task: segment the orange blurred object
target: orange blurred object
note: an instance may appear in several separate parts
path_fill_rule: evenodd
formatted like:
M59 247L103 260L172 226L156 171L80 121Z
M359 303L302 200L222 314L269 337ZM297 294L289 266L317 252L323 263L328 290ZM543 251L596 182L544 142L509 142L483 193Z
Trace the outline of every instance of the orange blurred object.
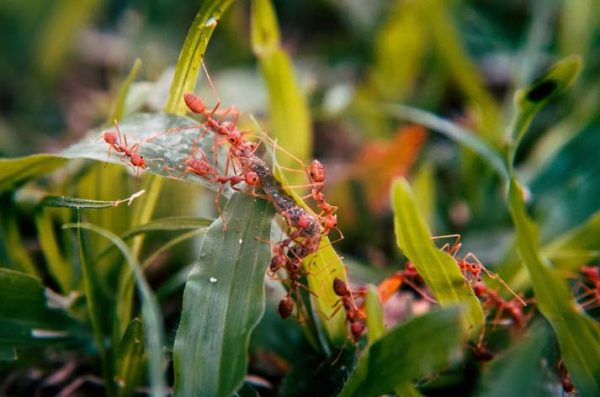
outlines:
M379 141L366 144L356 160L353 175L363 184L370 208L376 213L384 211L389 204L389 190L393 179L398 176L406 176L414 163L425 140L426 134L425 128L419 125L410 125L399 128L396 132L394 138L390 141Z

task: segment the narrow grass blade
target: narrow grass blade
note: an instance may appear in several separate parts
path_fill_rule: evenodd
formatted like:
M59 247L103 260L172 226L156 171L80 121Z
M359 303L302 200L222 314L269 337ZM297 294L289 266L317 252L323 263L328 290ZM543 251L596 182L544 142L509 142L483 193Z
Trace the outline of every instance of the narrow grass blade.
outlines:
M295 79L292 63L289 57L281 47L279 29L271 0L253 0L251 8L251 18L252 48L259 61L260 69L267 86L269 97L269 113L272 129L271 133L276 138L279 145L289 151L300 160L306 162L311 154L312 142L311 122L307 102ZM284 167L300 168L300 164L287 155L282 155L280 161ZM287 177L293 184L297 184L304 180L304 175L297 173L286 173Z
M385 328L383 320L383 310L376 287L373 285L368 285L367 289L367 293L365 301L365 305L366 311L368 332L367 336L368 346L370 346L385 334Z
M464 278L454 258L447 253L437 248L432 239L431 233L425 221L421 216L416 202L407 181L403 179L399 179L394 182L392 189L392 202L396 237L398 246L414 265L440 305L464 305L465 309L463 313L466 326L472 336L483 324L484 318L481 306L468 282Z
M143 374L143 368L145 357L144 328L141 320L135 317L128 326L120 343L115 355L117 367L115 371L116 381L118 388L118 397L125 397L134 395L134 389L139 383Z
M125 203L129 205L137 198L144 194L146 191L141 190L127 198L119 200L113 200L109 201L103 200L96 200L58 196L50 196L46 197L41 201L40 205L50 207L58 207L76 209L98 209L113 208Z
M130 86L135 79L142 64L142 60L137 57L126 79L120 89L117 97L114 104L112 112L106 123L111 124L116 120L120 120L122 119L126 109L125 108L126 101L129 91Z
M399 104L382 104L381 108L393 116L422 125L444 135L477 154L501 177L506 180L508 179L508 170L502 157L498 151L488 144L475 133L445 119L427 111Z
M184 115L186 111L186 107L183 99L183 95L194 90L195 85L208 42L222 15L232 2L234 0L205 0L202 4L189 30L179 56L165 109L169 113Z
M526 212L523 189L519 184L511 167L511 177L508 193L508 204L516 232L515 241L519 256L527 268L540 311L550 323L557 337L562 358L579 393L584 397L600 395L600 330L593 319L576 311L568 286L549 266L548 260L542 253L538 228ZM552 98L564 91L575 80L581 68L581 59L577 57L568 57L555 64L548 72L529 87L517 92L516 97L517 111L512 128L512 144L508 154L509 164L512 168L516 150L529 125L537 113Z
M543 252L552 262L557 269L572 271L579 269L583 263L589 263L600 257L600 211L598 211L583 224L565 233L544 246Z
M41 207L36 209L34 217L40 245L45 259L48 265L48 270L60 287L62 293L68 293L74 287L73 272L73 267L64 257L56 238L55 226L50 212Z
M415 318L392 330L367 349L360 358L357 367L339 397L358 396L377 396L390 392L396 387L441 370L460 358L463 332L461 324L461 313L456 307L432 312L420 317Z
M206 218L183 216L176 216L172 217L166 217L153 220L152 221L129 230L123 234L122 238L127 239L138 234L159 231L180 231L203 228L210 225L214 220Z
M121 251L130 267L135 277L135 281L140 294L142 317L146 334L148 355L149 359L149 372L148 376L151 386L151 395L157 397L166 395L166 385L164 377L163 358L164 334L162 318L157 301L152 291L146 281L137 260L132 254L130 249L120 238L109 231L87 223L78 223L74 224L65 224L63 228L73 228L89 230L99 234L110 240Z
M600 395L600 333L597 323L592 319L576 311L568 286L561 278L548 267L547 259L542 256L539 240L539 233L536 226L526 213L521 187L512 179L509 192L509 207L516 230L516 244L519 255L529 272L537 303L541 312L549 321L557 336L562 357L579 392L583 396L595 396Z
M516 148L519 144L535 115L552 99L559 95L575 81L581 71L582 63L581 57L577 56L571 56L565 58L553 65L551 69L541 77L535 81L527 88L518 91L515 95L515 100L518 111L513 124L509 130L512 131L510 152L513 156L508 160L512 164Z
M13 189L23 183L38 176L46 174L66 164L67 160L54 155L46 154L38 154L19 158L9 159L0 159L0 192Z
M251 333L264 312L264 283L265 271L270 260L270 247L264 242L269 240L273 211L264 201L255 199L243 194L234 194L224 209L224 216L228 230L223 229L223 222L220 217L210 226L202 244L200 258L189 275L184 294L182 314L174 345L175 396L230 396L242 386L248 360L247 349Z
M39 277L39 273L37 268L30 255L29 251L25 246L22 238L16 209L10 193L0 194L0 205L3 211L3 216L0 216L0 242L4 247L3 251L5 252L11 268L22 271L34 277Z

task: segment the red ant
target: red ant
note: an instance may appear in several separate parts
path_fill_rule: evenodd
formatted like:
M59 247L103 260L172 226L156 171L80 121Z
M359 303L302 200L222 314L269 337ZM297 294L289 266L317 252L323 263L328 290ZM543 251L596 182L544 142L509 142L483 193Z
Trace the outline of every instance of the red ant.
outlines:
M110 155L110 150L113 149L117 152L123 154L130 159L130 163L136 170L136 177L139 176L139 169L146 169L147 164L144 158L138 152L140 145L138 143L128 146L126 136L121 134L117 123L115 121L115 127L116 131L105 131L103 134L103 138L106 143L109 144L109 157ZM124 145L120 144L121 140L121 136L123 136Z
M508 314L516 328L517 329L522 329L530 318L524 314L522 307L528 305L521 297L516 297L509 300L505 300L496 292L488 288L482 282L478 282L473 285L473 289L476 296L483 300L482 305L497 309L493 323L498 324L504 313ZM529 303L534 302L531 299Z
M346 313L346 322L348 323L353 342L357 342L361 335L363 334L365 327L364 321L366 317L361 309L356 304L352 293L345 282L343 280L336 277L333 282L333 290L335 294L341 298L334 306L335 309L330 316L330 318L334 317L337 312L343 307Z
M585 309L589 309L597 307L600 305L600 268L592 266L583 266L580 270L580 272L583 276L584 281L581 283L584 290L584 293L578 297L578 301L580 299L589 297L587 300L580 304L581 307ZM587 285L591 283L591 286Z

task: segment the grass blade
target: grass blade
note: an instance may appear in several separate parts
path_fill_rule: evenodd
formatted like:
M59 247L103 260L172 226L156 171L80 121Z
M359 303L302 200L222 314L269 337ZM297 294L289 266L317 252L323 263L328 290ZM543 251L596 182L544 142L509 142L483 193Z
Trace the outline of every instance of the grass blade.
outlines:
M460 357L463 331L461 327L461 312L456 308L451 308L429 313L423 316L415 318L392 330L376 342L364 352L359 361L357 368L340 394L340 397L357 396L376 396L390 392L396 387L442 369Z
M140 295L142 315L147 339L147 347L149 359L149 372L148 376L151 386L151 395L157 397L166 395L166 385L164 377L163 362L163 355L162 351L164 344L163 327L162 318L157 301L153 293L145 279L138 262L127 245L120 238L109 231L88 223L77 223L75 224L65 224L63 228L73 228L89 230L99 234L110 240L121 251L130 267L135 279Z
M205 51L211 36L218 23L218 21L224 12L234 0L207 0L202 2L202 5L195 18L189 30L182 48L176 67L168 98L165 107L165 111L169 113L184 115L187 109L183 100L183 95L188 92L192 92L194 89Z
M519 184L512 168L516 149L534 117L549 100L562 92L573 83L581 68L581 59L577 57L568 57L555 64L548 72L529 87L517 92L516 97L517 111L512 128L512 144L508 153L511 176L508 193L508 203L516 234L515 240L519 256L527 268L540 311L550 323L557 337L563 360L578 391L583 396L596 396L600 394L600 330L593 319L576 311L567 283L551 270L547 259L542 253L538 228L526 212L523 189Z
M23 183L38 176L48 173L66 164L67 160L58 156L47 154L39 154L13 159L0 159L0 191L11 190Z
M271 133L280 145L301 160L306 162L309 158L312 147L311 122L307 102L294 77L293 67L290 58L281 47L279 29L271 0L252 0L251 19L252 48L259 61L260 69L267 86L269 97L269 112L272 129ZM299 164L288 156L281 156L281 166L298 168ZM300 183L304 175L296 173L286 173L287 178L294 184Z
M273 212L266 202L241 194L234 194L223 212L227 223L227 230L223 231L223 222L220 217L210 226L204 238L199 260L190 274L184 292L182 315L174 346L175 396L230 396L242 385L248 360L247 351L250 335L264 311L264 283L265 271L270 259L269 245L261 241L268 240Z
M43 255L48 265L48 270L61 288L61 292L66 293L70 291L74 286L73 273L73 268L69 262L65 259L57 241L54 225L51 214L40 207L35 210L35 223Z
M138 318L134 318L128 326L115 354L117 366L115 373L118 387L119 385L118 397L125 397L133 395L134 389L141 380L142 370L145 358L144 330L142 322Z
M134 79L135 79L142 64L142 60L137 57L126 79L120 89L118 95L114 104L112 113L107 121L108 124L112 124L113 121L122 119L125 112L125 107L127 96L129 92L130 87Z
M403 179L399 179L394 182L392 189L392 202L394 214L394 221L397 243L401 250L415 266L421 276L441 306L454 305L465 305L464 320L470 333L475 333L483 324L484 318L482 309L469 284L464 278L455 260L447 253L437 248L432 239L430 230L422 217L407 181Z
M483 140L474 132L466 129L458 125L429 112L419 109L403 105L395 104L385 104L380 107L391 114L399 118L413 122L424 126L442 134L454 141L478 154L495 171L504 179L508 180L508 170L499 152Z
M528 269L536 298L540 311L548 320L557 336L562 356L575 385L582 396L595 396L600 395L600 342L600 330L594 320L576 311L568 286L561 278L548 267L547 259L542 256L539 240L539 233L536 226L526 213L521 189L515 180L511 180L509 195L509 208L515 225L517 250L521 259Z

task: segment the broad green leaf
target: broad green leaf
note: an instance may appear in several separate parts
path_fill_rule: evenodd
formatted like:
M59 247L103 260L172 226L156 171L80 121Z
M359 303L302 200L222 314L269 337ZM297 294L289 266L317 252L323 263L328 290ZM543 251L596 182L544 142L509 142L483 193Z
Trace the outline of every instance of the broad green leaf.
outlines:
M15 361L18 359L18 356L15 348L10 346L3 346L0 342L0 362Z
M463 276L454 258L444 251L437 248L432 239L431 233L426 223L421 216L407 180L397 178L392 187L392 204L394 212L394 223L397 243L399 247L413 264L442 307L450 305L464 305L465 309L463 313L465 323L469 332L474 335L483 324L484 318L481 306L474 294L470 285Z
M216 183L212 183L191 173L183 175L185 168L185 162L190 153L193 142L202 132L206 132L198 122L186 117L158 113L154 114L136 114L123 119L119 124L119 129L130 147L135 144L139 144L138 152L147 162L147 171L162 176L186 180L217 190L220 185ZM139 174L141 170L135 169L124 155L113 150L109 157L109 147L103 139L102 134L106 129L98 129L91 132L89 137L73 145L62 152L61 156L69 158L85 158L125 165L131 168L132 172ZM203 150L209 159L213 159L213 144L214 134L208 131L205 137L198 141L198 147ZM223 174L225 148L220 148L219 158L219 171Z
M461 314L457 307L435 311L413 319L390 331L362 353L356 368L339 397L356 396L378 396L392 391L395 387L400 386L443 369L460 358L464 332L461 325Z
M431 163L427 163L422 165L415 174L412 180L412 185L415 197L416 197L419 208L424 218L429 225L434 223L436 216L436 194L434 169Z
M0 268L0 327L0 345L8 349L24 345L40 345L64 341L77 337L81 331L79 325L67 315L66 311L61 306L61 297L44 288L39 280L26 274L3 268Z
M143 371L143 366L145 358L144 328L141 320L135 317L128 326L115 354L117 367L115 371L116 381L118 388L118 397L125 397L133 395L134 389L140 382Z
M193 92L208 42L222 15L232 2L234 0L205 0L202 4L189 30L179 56L165 109L166 112L183 115L186 111L186 107L183 99L183 95L188 92Z
M480 156L498 175L505 179L509 178L507 168L503 159L499 152L479 137L476 133L443 118L429 112L419 109L403 105L395 104L382 104L381 107L384 111L396 117L422 125L445 136L450 139L469 149Z
M259 61L260 69L268 89L269 99L269 112L272 134L277 140L278 144L302 162L306 162L309 158L312 146L311 124L307 101L295 80L293 69L289 56L281 49L279 29L271 0L253 0L251 10L251 22L252 44L253 50ZM282 155L280 161L284 167L300 168L302 164L287 155ZM304 174L285 173L294 184L302 183Z
M273 212L266 202L241 194L234 194L224 209L224 216L227 227L224 231L223 219L219 218L210 226L203 241L199 260L189 275L184 293L182 314L174 345L175 396L231 396L242 384L246 371L248 356L247 351L250 335L264 311L264 277L270 258L270 246L262 241L268 240Z
M536 397L548 396L548 374L542 363L548 359L548 354L553 346L553 337L544 325L538 324L499 357L490 363L490 367L484 371L480 383L478 396L485 397L525 396Z
M163 358L164 334L162 318L160 311L159 306L153 293L144 277L139 264L129 248L119 237L108 231L88 223L78 223L74 224L65 224L62 228L73 228L89 230L104 236L117 246L125 258L135 277L135 281L140 295L142 318L144 325L149 362L148 377L150 381L151 389L151 395L155 397L166 395L166 383L164 377Z
M55 155L45 154L38 154L19 158L9 159L0 159L0 191L10 190L31 179L48 173L66 164L66 160Z

